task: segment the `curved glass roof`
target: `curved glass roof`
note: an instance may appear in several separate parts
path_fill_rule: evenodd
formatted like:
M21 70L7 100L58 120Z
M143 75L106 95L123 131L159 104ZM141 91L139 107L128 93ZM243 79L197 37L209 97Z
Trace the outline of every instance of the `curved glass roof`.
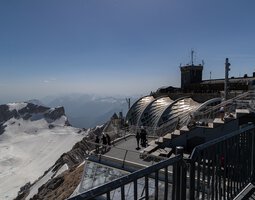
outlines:
M196 113L197 111L201 112L206 111L204 110L208 109L208 107L214 106L221 103L222 101L222 99L220 98L215 98L211 99L203 103L199 106L197 108L195 111Z
M135 102L128 112L127 115L126 119L130 125L138 125L141 115L146 107L155 99L153 96L146 96L141 98L136 102Z
M156 127L157 125L157 123L163 111L172 103L173 103L173 99L172 101L169 97L161 97L157 99L156 99L149 104L146 108L141 115L139 122L139 126L143 125L144 126Z
M209 107L216 105L221 102L220 98L211 99L201 104L188 97L183 97L178 99L174 101L167 96L163 97L160 97L156 99L152 96L146 96L141 98L136 102L133 105L128 112L126 119L130 125L138 126L142 126L162 129L167 127L168 131L175 128L177 124L181 126L185 125L190 119L189 114L190 116L190 112L203 111Z
M160 118L157 123L158 128L159 127L166 123L170 123L169 124L178 122L180 125L184 123L188 118L189 117L189 113L195 110L200 104L194 101L193 99L189 98L182 98L180 99L179 99L174 102L165 109L160 117Z

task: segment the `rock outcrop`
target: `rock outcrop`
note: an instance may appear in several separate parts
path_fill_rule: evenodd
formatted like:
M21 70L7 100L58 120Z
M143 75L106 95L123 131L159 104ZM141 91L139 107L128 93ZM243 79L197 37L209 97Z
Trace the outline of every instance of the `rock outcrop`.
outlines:
M0 123L2 123L2 124L12 118L12 117L17 118L19 117L19 115L17 111L15 110L9 110L9 106L7 105L0 105Z
M38 119L43 118L48 122L50 123L58 119L63 116L65 116L65 112L64 107L51 108L40 105L34 104L32 103L15 103L18 108L20 104L22 104L26 105L24 106L19 109L17 108L18 109L13 108L11 109L9 105L0 105L0 133L1 135L4 131L5 127L4 123L12 118L19 119L21 118L25 120L34 120ZM70 123L66 119L65 124L66 126L70 126ZM35 118L35 115L39 115L37 116Z

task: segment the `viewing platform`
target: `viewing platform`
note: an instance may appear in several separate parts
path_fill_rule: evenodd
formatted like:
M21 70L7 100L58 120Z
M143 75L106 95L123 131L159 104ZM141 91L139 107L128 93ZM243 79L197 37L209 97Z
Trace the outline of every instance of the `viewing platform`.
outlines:
M188 124L172 131L157 135L149 131L147 137L147 145L138 150L134 129L129 129L123 137L116 140L112 146L105 146L101 145L98 153L92 152L88 158L84 168L84 173L79 190L80 195L75 196L69 199L123 199L166 199L181 200L188 199L192 200L199 199L252 199L254 193L255 167L255 114L252 107L235 104L223 101L222 105L217 105L195 115L195 123ZM219 107L225 105L225 113L224 118L219 118Z

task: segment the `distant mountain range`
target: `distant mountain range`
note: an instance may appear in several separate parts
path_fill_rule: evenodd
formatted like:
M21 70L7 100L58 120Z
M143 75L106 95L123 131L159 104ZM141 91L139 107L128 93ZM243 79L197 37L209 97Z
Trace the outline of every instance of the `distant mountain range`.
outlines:
M42 100L47 106L51 107L62 106L64 107L70 123L72 126L82 128L90 128L104 123L115 113L119 114L120 111L125 115L128 110L128 105L125 98L103 97L85 94L81 95L76 94L72 95L66 95L48 99L44 99ZM130 102L134 102L134 98L132 98Z

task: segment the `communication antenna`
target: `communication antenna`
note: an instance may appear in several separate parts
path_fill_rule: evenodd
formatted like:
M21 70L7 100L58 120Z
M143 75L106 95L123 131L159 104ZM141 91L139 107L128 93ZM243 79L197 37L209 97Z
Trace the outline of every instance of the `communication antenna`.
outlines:
M204 60L202 60L202 66L206 65L205 64Z
M128 109L130 109L131 105L130 107L131 104L130 103L130 98L126 98L126 101L128 105Z
M229 60L230 59L226 58L225 63L225 76L224 91L224 97L225 101L226 101L228 97L229 83L229 79L228 75L229 76L230 67L231 63L230 65Z
M191 49L191 62L192 66L194 62L194 51L195 50Z

